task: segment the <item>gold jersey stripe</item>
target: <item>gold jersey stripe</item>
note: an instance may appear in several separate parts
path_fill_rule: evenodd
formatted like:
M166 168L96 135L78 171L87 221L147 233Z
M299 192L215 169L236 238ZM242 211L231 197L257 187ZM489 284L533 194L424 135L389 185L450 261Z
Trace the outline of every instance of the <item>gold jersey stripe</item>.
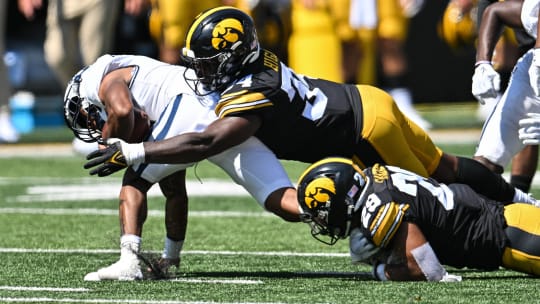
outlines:
M247 110L251 110L265 107L272 106L272 104L267 102L267 103L252 104L246 105L241 105L230 107L226 107L220 112L216 115L220 118L222 118L232 113L238 112L242 112Z
M240 91L234 92L226 94L224 94L221 96L221 100L225 100L229 99L234 98L237 96L245 94L250 91L246 90L242 90Z
M244 94L236 98L230 98L225 101L221 100L216 106L215 111L218 117L223 116L219 113L228 112L230 111L226 109L235 108L245 108L249 109L249 106L253 105L262 104L273 105L273 103L264 96L264 94L257 92L252 92L254 93Z
M409 207L409 205L393 203L395 202L392 202L387 204L382 208L378 212L370 228L371 233L374 244L378 246L385 247L392 238L399 227L403 219L405 212Z

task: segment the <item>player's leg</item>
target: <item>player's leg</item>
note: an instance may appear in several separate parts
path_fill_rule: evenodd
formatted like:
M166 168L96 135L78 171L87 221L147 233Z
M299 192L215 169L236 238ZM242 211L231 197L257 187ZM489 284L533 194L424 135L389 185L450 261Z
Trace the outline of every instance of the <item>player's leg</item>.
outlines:
M431 124L420 116L414 107L412 95L407 83L408 62L405 50L405 43L408 32L408 27L409 19L403 14L403 9L398 0L378 0L378 11L379 23L377 31L378 35L378 53L380 61L379 85L393 96L393 98L402 112L423 129L427 130L431 128Z
M221 168L238 184L244 187L257 202L268 211L272 212L287 221L296 222L300 220L300 212L295 189L281 163L270 150L255 137L250 137L246 141L223 152L209 158L209 161L217 165Z
M66 84L81 67L79 63L79 51L77 34L78 30L77 21L64 18L59 12L57 0L49 1L46 22L46 34L44 44L44 59L57 78L60 84Z
M532 145L528 145L521 151L513 157L511 170L510 183L515 187L525 192L529 192L531 185L533 179L535 174L538 162L538 146Z
M509 240L508 245L503 253L502 266L506 268L522 272L539 276L540 274L540 227L538 224L538 218L540 218L540 208L524 204L513 204L505 207L504 215L506 220L507 226L505 229L505 233Z
M174 173L161 180L159 183L160 188L166 199L165 212L165 218L166 236L164 242L164 249L160 258L157 262L157 266L159 267L160 275L166 275L171 267L175 266L178 269L180 262L180 255L184 242L186 234L188 218L188 198L185 183L186 172L183 170Z
M467 184L476 191L492 199L504 202L518 201L530 203L535 203L533 198L509 185L500 175L494 173L478 162L468 158L459 157L445 153L433 143L428 134L402 114L395 104L390 96L381 90L368 86L358 86L362 100L364 115L364 123L362 133L363 142L359 147L355 160L361 164L368 166L377 161L397 166L424 176L430 176L441 182L447 183L458 182Z
M364 166L370 166L377 162L382 162L386 164L400 167L426 177L432 175L439 163L442 153L440 149L436 147L426 132L419 127L402 113L390 95L384 91L372 86L358 85L358 89L362 100L363 122L363 127L361 136L363 139L358 148L356 155Z
M113 280L134 280L143 278L139 261L139 255L141 247L141 238L143 225L147 216L147 199L146 194L152 184L143 179L129 166L125 172L119 197L119 213L121 234L120 241L120 259L111 265L100 269L98 271L87 274L84 279L88 281Z

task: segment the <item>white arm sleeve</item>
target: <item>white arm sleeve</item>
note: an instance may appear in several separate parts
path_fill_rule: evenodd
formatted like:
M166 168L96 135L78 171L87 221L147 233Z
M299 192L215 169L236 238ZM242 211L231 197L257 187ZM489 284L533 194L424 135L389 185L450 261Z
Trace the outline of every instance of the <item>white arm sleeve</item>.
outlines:
M432 248L428 242L410 251L428 281L437 281L441 280L446 272L443 266L441 265Z
M209 158L209 161L220 167L238 184L244 187L257 201L264 209L264 202L269 195L276 190L286 187L293 187L293 185L279 160L276 157L274 153L255 137L251 137L241 144L234 147L230 148L223 152Z

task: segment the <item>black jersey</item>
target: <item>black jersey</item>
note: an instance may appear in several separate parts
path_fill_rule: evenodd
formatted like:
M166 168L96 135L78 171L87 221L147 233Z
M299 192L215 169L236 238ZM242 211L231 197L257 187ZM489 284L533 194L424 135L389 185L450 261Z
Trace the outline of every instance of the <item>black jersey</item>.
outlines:
M352 157L354 144L358 142L361 133L362 121L360 96L356 86L337 83L320 79L315 79L297 74L279 60L277 56L263 49L257 61L251 64L243 76L224 91L216 108L217 117L235 115L255 114L262 118L262 125L255 135L275 153L278 158L308 162L313 162L328 156Z
M398 228L403 221L414 223L418 225L435 252L441 263L447 265L457 267L466 267L489 270L497 269L501 264L503 251L507 241L504 231L506 224L502 205L488 200L477 194L468 186L460 184L452 184L448 186L441 184L430 178L424 178L405 170L389 166L376 165L364 171L372 181L370 186L372 194L368 196L359 216L359 225L366 236L372 240L376 245L384 247L388 245Z

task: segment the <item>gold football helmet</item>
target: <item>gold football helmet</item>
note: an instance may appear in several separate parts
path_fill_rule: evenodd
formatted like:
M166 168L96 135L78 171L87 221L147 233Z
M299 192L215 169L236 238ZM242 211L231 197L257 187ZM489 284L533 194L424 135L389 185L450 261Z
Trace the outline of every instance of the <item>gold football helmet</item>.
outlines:
M452 0L448 4L442 17L438 24L437 30L440 37L453 49L458 49L469 46L472 46L477 36L476 23L476 17L477 11L476 0L471 1L471 5L462 7L456 1Z

